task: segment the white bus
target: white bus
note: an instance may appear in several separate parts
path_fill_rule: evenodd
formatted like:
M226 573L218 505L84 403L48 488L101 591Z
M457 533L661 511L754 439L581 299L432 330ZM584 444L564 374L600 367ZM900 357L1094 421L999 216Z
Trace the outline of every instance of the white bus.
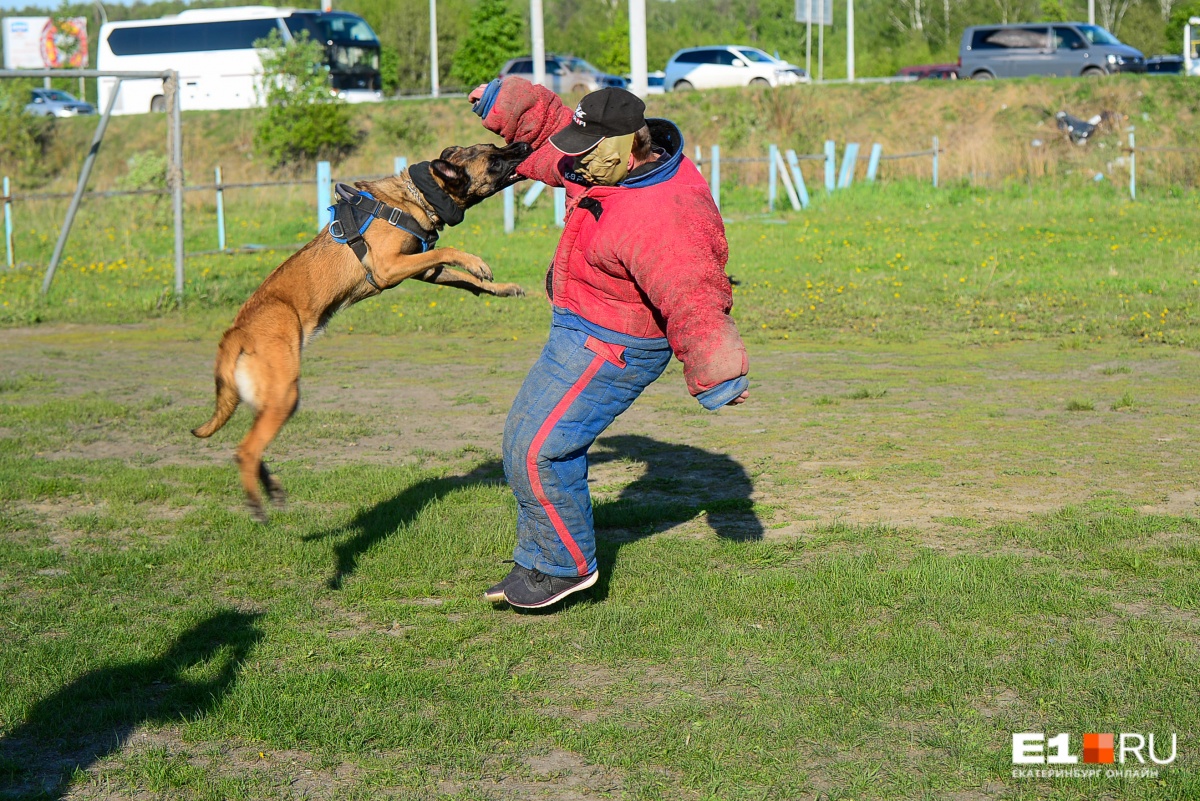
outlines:
M179 71L182 110L246 108L261 105L260 86L263 63L253 43L277 30L284 41L291 41L307 30L311 39L324 43L331 91L349 101L382 100L378 37L362 18L350 13L253 6L188 10L158 19L106 23L100 28L96 68L102 71ZM166 110L161 80L124 80L112 113L129 114ZM98 109L105 109L118 80L114 78L98 79Z

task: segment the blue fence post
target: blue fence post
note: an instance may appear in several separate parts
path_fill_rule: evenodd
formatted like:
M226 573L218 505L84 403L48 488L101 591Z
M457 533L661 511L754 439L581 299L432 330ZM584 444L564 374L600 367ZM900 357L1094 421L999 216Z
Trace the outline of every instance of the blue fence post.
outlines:
M556 187L554 190L554 207L555 225L559 227L564 227L565 223L566 199L566 191L565 187Z
M12 240L13 228L11 207L10 182L10 178L6 176L3 178L4 212L5 238L7 254L7 264L9 268L14 268L14 256Z
M768 201L769 211L774 212L778 188L778 170L777 166L778 150L777 145L770 143L768 153L769 169L768 192Z
M535 182L525 194L522 201L524 206L527 208L531 207L546 187L546 184L539 182Z
M869 160L866 177L866 182L875 182L880 160L882 153L882 145L876 142L872 147Z
M216 201L217 229L218 233L218 249L222 251L226 250L226 236L223 206L223 190L221 169L218 165L215 169Z
M326 223L327 211L328 207L332 205L331 192L331 174L330 161L319 161L317 165L317 231L321 231Z
M504 213L504 229L506 234L512 234L515 228L515 188L510 185L504 189L503 193Z
M836 170L835 164L836 158L835 143L832 139L825 142L825 184L827 193L831 193L835 190Z
M394 158L394 174L398 174L407 169L408 163L407 158L403 156L398 156Z
M798 159L794 150L789 149L786 154L789 167L802 209L807 209L810 204L810 198L799 165Z
M720 191L720 160L719 145L713 145L711 151L711 166L710 170L711 174L711 192L716 206L719 212L721 206Z
M1133 145L1133 131L1129 131L1129 199L1134 200L1138 199L1138 163L1135 158L1137 151ZM8 179L5 179L5 187L8 187Z
M853 180L859 148L859 143L848 143L845 150L843 160L841 172L838 182L838 188L847 188L851 186Z
M938 188L938 156L939 146L938 139L935 135L932 139L932 149L933 153L932 158L932 184L934 188Z

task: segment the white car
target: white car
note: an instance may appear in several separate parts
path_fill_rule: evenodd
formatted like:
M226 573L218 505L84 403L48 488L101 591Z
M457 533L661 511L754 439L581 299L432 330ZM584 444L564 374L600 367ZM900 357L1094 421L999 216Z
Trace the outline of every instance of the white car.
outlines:
M647 88L648 94L662 94L664 91L664 71L650 71L647 76ZM622 76L625 78L627 86L632 84L632 76L629 72Z
M663 87L668 91L680 91L739 86L776 86L796 84L809 81L804 70L785 61L779 60L756 48L732 45L689 48L676 52L667 63Z

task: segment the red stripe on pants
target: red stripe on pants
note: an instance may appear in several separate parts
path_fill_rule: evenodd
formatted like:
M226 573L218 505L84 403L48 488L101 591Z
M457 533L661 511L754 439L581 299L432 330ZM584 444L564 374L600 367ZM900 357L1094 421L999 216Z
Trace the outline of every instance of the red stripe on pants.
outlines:
M581 392L595 376L607 360L602 355L597 355L588 367L554 408L539 429L531 444L526 457L526 466L531 487L535 496L545 510L553 527L575 561L578 575L587 575L587 565L577 544L570 534L563 520L544 492L537 464L538 453L554 427Z

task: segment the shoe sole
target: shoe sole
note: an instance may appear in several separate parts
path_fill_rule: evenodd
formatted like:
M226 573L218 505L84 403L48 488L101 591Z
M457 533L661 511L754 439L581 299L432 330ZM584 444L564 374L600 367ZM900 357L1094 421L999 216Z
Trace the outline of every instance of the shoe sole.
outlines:
M524 609L540 609L555 604L571 594L594 586L598 580L599 574L599 570L593 572L589 578L568 588L546 600L536 604L525 604L515 602L505 596L505 599L511 606Z

